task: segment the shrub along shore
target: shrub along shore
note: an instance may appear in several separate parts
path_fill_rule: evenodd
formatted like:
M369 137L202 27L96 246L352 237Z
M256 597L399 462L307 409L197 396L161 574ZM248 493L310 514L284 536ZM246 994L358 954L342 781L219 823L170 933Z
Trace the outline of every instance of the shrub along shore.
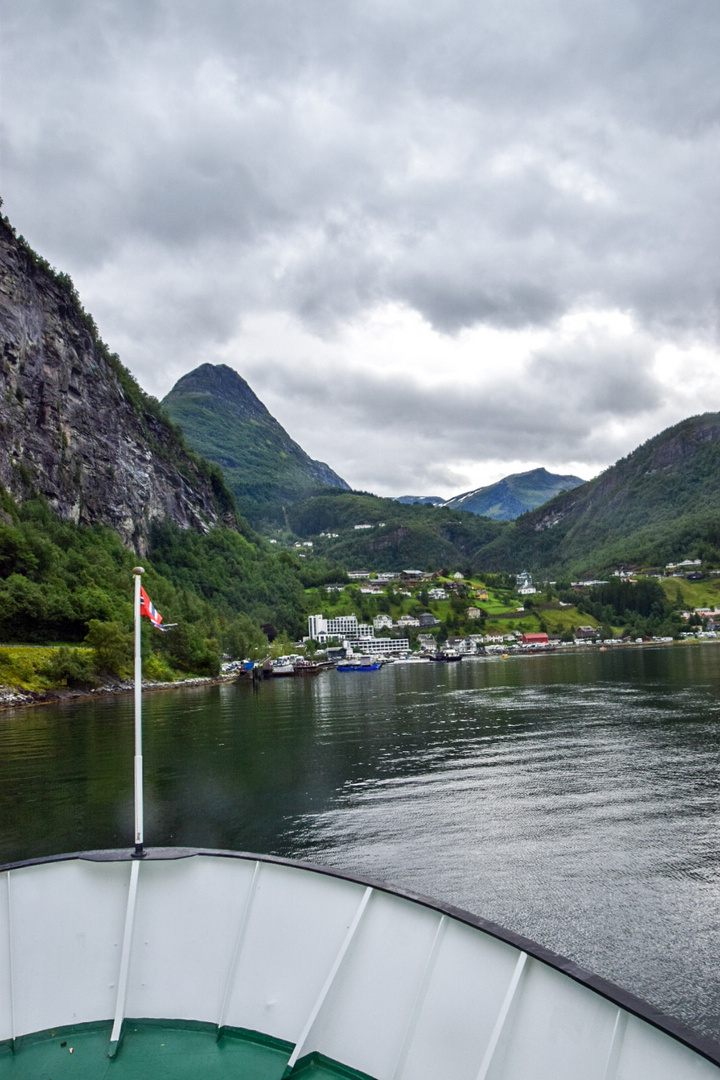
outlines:
M38 690L27 689L16 685L0 684L0 711L11 709L53 704L66 701L85 700L105 696L114 696L132 693L135 685L128 681L116 681L89 688L72 688L64 686ZM206 676L181 678L173 681L160 682L143 680L143 692L207 686L215 685L236 680L238 675L219 675L211 677Z

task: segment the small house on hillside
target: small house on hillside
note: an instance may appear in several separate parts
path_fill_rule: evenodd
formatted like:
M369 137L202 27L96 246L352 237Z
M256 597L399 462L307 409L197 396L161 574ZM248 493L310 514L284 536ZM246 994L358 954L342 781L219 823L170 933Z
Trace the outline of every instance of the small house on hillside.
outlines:
M436 618L431 612L425 612L418 616L420 626L423 627L440 626L440 620Z
M476 651L475 642L469 637L449 637L446 643L447 648L452 649L459 653L466 655L474 654Z

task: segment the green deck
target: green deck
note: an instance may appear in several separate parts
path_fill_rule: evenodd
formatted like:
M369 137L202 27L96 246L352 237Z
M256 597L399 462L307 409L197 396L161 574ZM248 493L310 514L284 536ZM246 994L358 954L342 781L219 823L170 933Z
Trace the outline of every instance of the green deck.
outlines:
M372 1080L363 1074L313 1054L300 1060L290 1074L285 1070L293 1045L257 1033L228 1030L219 1038L213 1025L180 1022L126 1021L119 1050L114 1058L108 1058L111 1023L90 1024L40 1033L17 1040L14 1048L8 1043L0 1045L0 1080L178 1080L282 1080L289 1077L305 1080Z

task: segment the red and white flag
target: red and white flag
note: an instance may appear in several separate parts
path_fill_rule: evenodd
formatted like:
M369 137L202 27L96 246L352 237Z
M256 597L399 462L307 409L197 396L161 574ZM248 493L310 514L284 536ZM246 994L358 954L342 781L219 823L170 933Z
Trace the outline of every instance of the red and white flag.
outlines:
M159 629L163 629L162 625L162 617L152 603L142 585L140 588L140 614L149 618L153 624Z

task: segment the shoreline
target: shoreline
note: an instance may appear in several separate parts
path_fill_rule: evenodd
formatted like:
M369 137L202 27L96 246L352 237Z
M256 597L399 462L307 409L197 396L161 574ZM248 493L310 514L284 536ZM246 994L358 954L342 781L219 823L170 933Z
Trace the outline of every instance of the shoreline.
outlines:
M116 696L133 693L135 684L131 681L124 681L86 689L57 688L45 691L31 691L15 686L0 683L0 713L12 710L70 702L91 700L98 697ZM241 671L210 677L192 677L171 682L143 682L143 692L148 692L220 685L242 680L245 673ZM589 643L561 650L554 647L540 647L521 649L506 646L508 655L515 657L524 657L564 653L568 655L572 652L598 650L598 645ZM635 641L624 642L616 641L614 648L668 648L673 646L720 644L720 639L691 640L687 639L669 642ZM497 648L483 657L486 659L499 658L501 649ZM467 656L462 659L480 658L479 653L477 657ZM612 646L603 650L611 651Z
M44 691L30 691L19 687L0 684L0 712L68 702L91 700L100 697L117 696L134 693L133 681L114 683L99 687L84 689L61 688ZM237 674L221 675L212 677L194 677L168 682L143 682L142 686L143 692L219 685L237 680Z

